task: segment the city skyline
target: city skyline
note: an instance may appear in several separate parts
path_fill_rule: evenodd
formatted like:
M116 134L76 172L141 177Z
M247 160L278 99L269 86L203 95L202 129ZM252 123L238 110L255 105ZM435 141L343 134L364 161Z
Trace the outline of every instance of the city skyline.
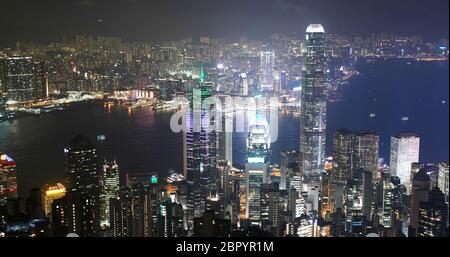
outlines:
M445 26L436 26L448 18L447 3L437 0L434 5L422 0L415 0L406 5L400 2L343 0L339 1L250 0L244 1L127 1L86 0L62 1L44 0L39 3L28 3L23 10L26 19L2 18L0 24L12 39L0 40L0 237L123 237L222 238L263 237L448 237L449 215L448 165L449 43ZM12 14L18 11L16 3L6 2ZM31 20L53 13L30 26ZM433 17L415 16L429 12L435 13Z

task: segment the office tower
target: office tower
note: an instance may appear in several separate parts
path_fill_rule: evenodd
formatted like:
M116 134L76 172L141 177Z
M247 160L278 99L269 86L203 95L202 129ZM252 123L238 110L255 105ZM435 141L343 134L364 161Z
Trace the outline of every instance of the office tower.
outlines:
M9 57L0 60L2 62L3 78L3 92L6 94L9 101L20 102L32 101L36 99L34 84L33 62L31 57Z
M287 235L295 237L313 237L314 235L314 225L310 218L310 217L305 214L303 214L299 217L295 217L293 221L285 225L287 226L286 230Z
M333 135L333 161L336 165L333 174L333 180L336 182L345 182L352 177L357 169L362 168L373 173L377 170L379 143L379 135L372 132L355 132L343 129L338 129Z
M428 197L428 193L431 187L431 182L430 178L426 173L425 169L421 169L414 177L412 183L411 199L410 214L410 224L408 230L408 235L412 237L417 237L417 232L419 216L420 202L427 201Z
M68 199L69 206L73 212L72 219L69 218L69 231L76 233L81 236L97 236L100 228L100 190L99 171L97 151L90 139L82 135L78 135L70 141L67 151L67 168L69 179L69 193L64 197Z
M188 224L191 228L195 217L201 217L204 210L207 191L207 175L210 169L215 169L217 162L217 154L218 136L216 132L216 126L215 119L211 119L216 108L214 104L208 104L207 108L203 108L202 104L206 104L205 100L212 95L211 88L204 81L204 77L203 66L201 66L200 73L200 89L194 89L190 98L190 111L186 116L186 126L184 134L184 174L189 184L187 215Z
M322 216L325 220L329 220L331 213L333 213L334 207L334 203L333 205L334 199L332 198L331 189L331 178L330 180L332 170L329 170L322 173L321 176L320 183L321 181L320 192L320 212Z
M280 190L286 190L287 188L287 180L288 174L292 173L292 169L291 166L294 164L298 165L299 155L298 151L292 150L286 150L281 152L281 158L280 162L281 170L280 186Z
M414 177L420 170L421 169L425 167L425 165L424 163L414 162L412 163L411 164L410 177L410 181L412 182ZM406 185L408 188L408 192L411 192L412 188L412 183L408 184L410 185Z
M261 51L260 54L261 65L260 68L261 75L260 80L261 89L262 91L267 90L272 91L273 89L274 75L274 69L275 55L273 51Z
M405 185L401 184L399 178L395 176L383 176L382 185L383 190L382 197L383 197L382 202L380 209L382 212L381 216L380 221L383 226L383 236L394 237L400 236L404 236L402 231L403 227L403 221L407 217L406 204L407 197L406 194L406 189Z
M17 181L16 166L16 162L9 156L0 152L0 207L8 205L6 200L16 198L18 197L17 190Z
M109 221L110 219L110 228L111 236L116 237L132 237L132 214L131 193L129 189L123 189L119 191L117 198L111 198L109 203L110 209L110 213L109 211L110 216Z
M346 195L345 203L346 215L346 224L345 229L348 235L357 237L365 235L365 218L363 213L364 197L364 182L363 184L364 170L362 169L358 169L349 180L347 185L348 189Z
M444 162L439 164L439 168L438 185L439 189L443 192L445 196L446 201L447 205L449 201L449 164L448 162L444 163Z
M445 196L442 192L438 187L434 187L428 194L428 201L421 201L419 205L419 212L417 232L417 237L444 237L448 236L448 217L449 211L448 206L445 202Z
M231 171L231 166L229 162L225 161L218 161L217 168L219 175L219 189L218 193L220 198L225 200L225 202L229 200L233 190L233 179L230 173Z
M299 217L305 213L305 200L301 195L303 188L303 177L300 168L297 163L292 163L291 167L292 171L288 175L287 181L288 197L288 211L292 217Z
M318 213L319 209L319 203L320 191L319 186L320 188L320 183L318 182L311 182L306 185L306 192L307 210L307 214L313 216L314 216Z
M416 162L411 164L410 179L411 182L412 180L414 176L420 169L424 169L428 176L430 177L431 181L431 187L438 186L439 169L439 165L437 165L429 163L416 163ZM411 183L410 184L409 191L407 192L411 192Z
M394 137L391 137L390 154L390 161L391 173L393 176L397 176L401 179L401 183L407 186L407 188L410 188L410 178L411 164L419 161L419 157L420 139L416 134L412 133L402 133Z
M312 24L307 27L306 34L306 43L307 51L305 59L305 67L303 77L304 77L301 95L301 111L300 136L300 151L302 155L302 160L301 169L305 177L318 176L322 169L325 154L326 132L327 89L325 75L326 67L325 44L325 32L322 26L318 24Z
M242 96L248 96L249 94L249 82L246 73L241 73L240 76L240 85L241 87L240 92Z
M158 183L149 183L143 184L137 184L133 185L130 189L130 199L129 203L132 211L128 219L130 219L132 223L131 232L129 229L129 234L134 237L154 237L158 235L158 226L159 204L160 202L158 197L159 195Z
M261 205L260 199L261 185L267 181L268 171L270 140L269 128L266 121L255 121L255 123L249 125L249 129L247 142L246 171L246 217L251 221L258 224L260 220L260 203Z
M225 217L225 208L223 199L221 199L217 193L213 194L210 194L206 199L205 207L205 211L211 211L214 215L215 218L222 219Z
M6 110L6 104L7 100L6 96L1 93L1 84L0 86L0 120L5 119L7 115Z
M60 183L58 183L54 185L48 185L43 187L44 199L44 212L46 216L50 217L50 221L51 219L52 205L53 201L54 201L61 198L65 196L66 192L66 189L64 185Z
M261 184L261 212L260 216L262 229L270 232L274 236L278 236L279 234L280 211L279 207L280 199L280 193L279 189L278 184Z
M172 200L168 200L160 204L159 221L159 234L163 237L178 237L185 236L185 233L183 223L183 210L182 205L177 203Z
M54 199L52 203L51 204L51 213L50 217L52 230L52 235L55 237L62 237L66 236L69 232L69 207L68 209L66 198L62 197L63 198Z
M394 185L391 181L389 177L384 179L383 179L382 183L383 191L382 213L382 218L381 223L384 228L391 228L392 226L394 213L393 212L394 190Z
M373 172L368 170L363 170L363 204L362 208L363 216L365 217L366 221L372 221L372 217L375 211L375 191L373 177Z
M119 167L115 161L111 162L104 162L103 168L100 175L101 190L100 201L101 201L100 206L100 225L103 226L109 227L110 223L109 219L111 218L109 213L110 209L109 203L111 198L117 198L120 187L119 186Z
M190 98L190 113L187 114L186 121L186 125L184 145L185 149L184 163L185 163L184 171L186 179L193 182L198 182L201 174L208 169L216 167L217 155L217 134L215 130L216 126L211 116L211 115L215 110L215 106L211 105L206 108L202 108L202 105L205 104L205 99L212 96L211 88L201 81L200 89L194 89L191 97Z
M120 190L117 197L110 198L110 230L113 236L146 237L154 237L159 235L159 228L158 221L160 197L168 197L165 192L160 190L160 186L157 174L153 172L144 172L140 173L125 173L125 187ZM111 184L116 186L114 177ZM173 192L168 193L170 196Z
M45 219L44 206L44 195L42 190L41 192L41 188L32 188L29 192L28 197L27 197L25 202L26 208L26 212L28 219L33 220L37 219L41 219L43 220Z
M361 168L370 173L375 177L375 173L377 169L378 159L379 137L376 133L370 132L355 132L343 129L338 129L333 135L333 168L330 174L330 199L332 208L330 212L334 212L336 208L342 207L342 201L341 193L344 193L348 180L352 178L356 171ZM366 208L364 211L366 218L371 219L371 215L369 215L369 208L366 204ZM365 176L365 182L369 183L369 177ZM367 189L365 193L369 193Z
M225 103L226 99L226 95L225 97L219 97L223 107L219 111L222 118L221 123L221 130L217 131L219 139L217 148L218 152L218 160L227 161L232 165L233 161L233 137L233 117L234 113L232 109L228 105L227 107Z
M48 86L46 73L45 62L43 61L36 61L34 62L33 63L33 82L34 92L33 96L34 100L40 100L45 99L48 95Z

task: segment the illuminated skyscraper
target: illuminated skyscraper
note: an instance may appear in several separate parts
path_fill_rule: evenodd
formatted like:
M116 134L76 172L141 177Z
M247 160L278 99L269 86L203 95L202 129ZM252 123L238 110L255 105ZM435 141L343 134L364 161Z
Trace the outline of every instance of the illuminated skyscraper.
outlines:
M394 190L394 185L389 178L385 178L382 183L383 191L382 212L382 219L381 224L382 224L384 228L392 228L393 216L394 215L393 210Z
M48 95L48 87L47 82L48 84L46 72L45 63L44 61L36 61L34 62L33 63L33 86L34 90L33 99L36 100L45 99Z
M275 55L273 51L263 51L260 53L261 63L260 69L261 75L260 82L261 86L261 90L273 90L274 78L274 67Z
M100 225L109 227L110 223L110 217L109 210L110 212L110 207L109 203L111 198L117 198L120 189L119 184L119 167L116 162L105 162L101 174L100 178L101 186L100 205L101 203L100 210L101 214L100 221Z
M159 234L163 237L176 237L185 236L183 226L183 210L182 205L168 199L166 202L160 204L159 215Z
M428 193L431 187L431 180L427 173L426 173L425 169L421 169L414 177L412 183L411 199L410 214L410 225L408 231L408 235L412 237L417 237L417 230L419 221L420 203L424 201L427 201L428 197Z
M2 80L3 92L6 94L9 101L21 102L35 100L36 98L34 75L33 66L33 62L31 57L8 57L0 60L2 68Z
M445 196L438 187L434 187L428 194L428 200L420 202L419 207L418 227L417 232L417 237L444 237L448 236L448 224L447 224L449 212L448 206L445 202Z
M246 173L246 216L250 221L259 223L260 219L261 208L260 204L261 204L260 198L261 194L261 185L267 181L268 173L268 164L269 162L268 158L270 143L270 137L267 122L261 121L257 121L257 122L249 126L249 132L247 140L247 150Z
M68 201L68 205L71 210L69 220L69 231L76 233L81 236L97 236L100 228L100 192L99 169L97 151L89 138L78 134L76 137L72 139L67 150L67 169L69 177L69 192L65 197Z
M1 91L0 94L0 120L4 118L6 118L7 113L6 112L6 105L7 99L5 95L2 95ZM0 86L0 92L1 90L1 84Z
M44 187L43 191L44 193L44 200L45 204L44 207L44 211L47 216L51 216L52 206L53 201L54 201L61 198L65 196L66 192L66 190L65 186L60 183L55 184L57 185L51 185Z
M280 163L281 167L280 190L284 190L287 189L287 182L289 174L295 170L293 167L298 167L299 155L298 151L292 150L288 150L286 151L282 151L281 154L281 159Z
M231 131L233 127L233 114L234 116L233 110L224 104L226 100L226 96L219 96L219 98L222 103L224 107L220 111L222 118L221 131L217 131L218 137L219 138L217 150L218 152L218 160L227 161L231 165L233 162L233 153L232 142L233 132Z
M303 76L303 82L301 98L301 111L302 113L300 127L300 151L303 156L301 168L305 177L307 177L319 175L323 165L325 153L326 133L327 88L326 80L325 32L321 24L310 24L306 31L306 45L307 51L305 59L305 64Z
M347 185L348 189L346 192L345 207L346 213L346 231L349 235L354 236L361 236L365 235L365 218L363 213L364 199L364 169L358 169L354 174L351 179L350 178Z
M263 229L271 232L273 236L278 236L279 230L279 225L280 219L279 221L280 215L279 217L280 208L279 210L280 194L278 184L262 184L261 189L261 212L260 216L261 220L261 224Z
M406 185L409 194L410 185L411 181L410 180L411 164L419 161L419 157L420 139L416 134L412 133L402 133L394 137L391 137L390 154L390 160L391 174L400 178L402 184Z
M18 198L17 191L17 181L16 166L16 162L12 158L5 154L0 153L0 207L7 205L7 199Z
M439 168L438 185L439 189L444 193L446 200L447 205L449 201L449 162L445 163L444 162L439 164Z
M110 230L113 237L132 237L132 221L131 197L131 193L129 189L123 189L118 193L118 197L110 199L110 216L109 221L110 219Z
M212 119L212 114L216 109L214 104L206 104L205 100L212 96L212 89L204 81L204 77L203 66L201 66L200 73L200 85L198 89L194 89L190 101L190 111L186 116L186 126L184 134L184 174L189 184L189 188L187 212L187 218L189 226L192 227L194 217L201 217L205 207L205 202L207 191L207 176L210 170L216 168L217 160L217 155L218 135L216 131L216 126L215 119Z
M342 130L336 130L333 136L333 160L336 165L333 173L334 181L340 181L345 183L347 180L351 178L357 169L362 168L373 173L377 170L379 143L379 138L378 134L370 132L364 133L360 132L356 132L340 129Z
M357 170L361 168L373 175L377 169L379 142L379 137L376 133L368 132L364 133L360 132L356 132L340 129L341 130L336 130L333 136L333 159L334 165L333 170L330 175L330 184L331 192L330 199L335 202L331 204L336 207L340 207L342 203L337 202L339 197L336 196L340 190L344 188L350 178L351 179ZM368 176L365 176L366 178L365 182L370 183ZM368 209L364 209L367 216L369 213Z

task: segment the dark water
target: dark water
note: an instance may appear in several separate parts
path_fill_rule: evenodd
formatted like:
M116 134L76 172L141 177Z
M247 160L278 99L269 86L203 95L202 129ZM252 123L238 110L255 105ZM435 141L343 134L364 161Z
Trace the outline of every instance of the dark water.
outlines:
M108 159L115 158L124 172L157 171L164 175L168 169L182 170L182 136L171 132L169 125L170 113L155 112L149 109L135 110L130 114L124 108L113 108L109 110L101 105L80 105L62 112L57 112L37 117L29 117L9 122L0 123L0 152L6 152L16 160L18 168L19 192L24 196L31 187L64 180L65 174L63 150L71 138L79 132L95 139L97 135L104 134L108 139L104 142L98 144L99 152ZM448 105L449 87L448 62L414 62L409 65L404 62L388 61L390 62L360 63L361 76L357 77L344 89L344 102L328 104L328 139L327 152L331 153L331 133L338 128L346 128L354 130L375 130L381 135L380 156L389 159L389 137L401 131L413 131L421 136L420 160L424 162L448 161L449 109ZM299 118L280 113L278 141L272 145L272 161L279 162L279 151L291 148L298 149ZM234 136L234 162L243 165L245 156L245 134L239 133ZM401 121L401 116L409 116L409 121ZM376 113L374 118L369 117L369 113Z

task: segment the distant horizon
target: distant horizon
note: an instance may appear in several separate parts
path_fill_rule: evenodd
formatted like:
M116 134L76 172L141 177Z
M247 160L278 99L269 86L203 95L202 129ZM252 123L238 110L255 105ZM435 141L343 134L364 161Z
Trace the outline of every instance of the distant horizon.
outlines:
M206 37L213 39L220 39L225 40L226 43L232 43L237 42L243 38L247 39L248 41L265 42L271 41L271 35L277 34L293 38L294 39L304 39L304 32L298 34L294 32L289 33L274 32L267 36L268 37L260 38L248 37L244 35L231 38L209 35L187 36L164 40L129 40L120 36L116 35L88 34L79 34L67 36L68 35L61 35L59 39L39 41L30 40L16 41L8 45L0 45L0 49L12 49L16 47L18 43L42 45L46 45L54 43L65 43L62 41L67 40L67 43L76 43L76 36L92 37L94 40L100 37L107 38L118 38L124 43L132 44L137 43L145 43L162 44L172 42L176 42L190 38L195 43L199 43L199 38ZM365 39L369 38L373 35L381 35L383 34L401 37L420 37L425 43L437 43L444 40L448 43L449 37L432 38L433 39L414 34L401 34L389 32L376 32L365 35L349 35L338 33L326 32L327 35L336 35L351 39L359 38Z
M175 0L157 1L128 0L124 1L110 0L69 0L65 1L49 0L34 1L24 0L15 1L5 0L2 4L4 13L0 16L0 25L5 36L0 37L0 46L13 46L17 42L40 42L44 43L58 41L65 35L72 37L78 34L119 37L128 42L164 42L187 37L199 37L205 35L215 37L234 39L245 36L256 39L268 38L273 33L289 34L293 32L303 34L308 24L319 23L323 25L327 33L347 35L351 37L358 35L362 36L383 32L407 35L416 34L427 40L437 40L448 37L449 25L448 13L449 0L409 0L407 5L404 1L372 0L343 0L337 1L315 0L249 0L243 1L233 0L221 1L191 0L179 1Z

